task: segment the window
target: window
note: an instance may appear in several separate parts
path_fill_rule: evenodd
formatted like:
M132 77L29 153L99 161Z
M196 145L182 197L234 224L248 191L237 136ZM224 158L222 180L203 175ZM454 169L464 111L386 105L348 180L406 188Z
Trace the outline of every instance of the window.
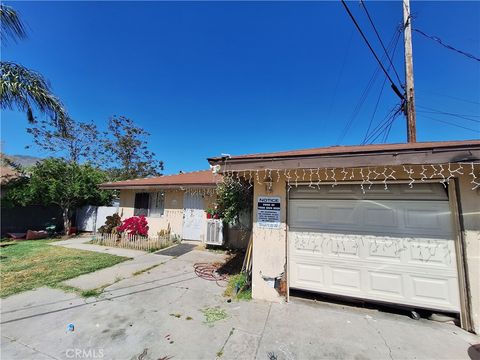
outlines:
M159 217L163 215L164 213L164 207L165 203L164 198L164 193L162 192L156 192L150 194L149 215L151 217Z
M148 193L136 193L135 195L134 210L134 216L139 216L143 215L144 216L148 216L150 194Z

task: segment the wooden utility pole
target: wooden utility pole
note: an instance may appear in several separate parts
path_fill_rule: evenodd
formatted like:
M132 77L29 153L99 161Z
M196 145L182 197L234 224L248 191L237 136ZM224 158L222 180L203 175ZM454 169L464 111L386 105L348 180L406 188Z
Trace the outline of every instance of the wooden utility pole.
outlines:
M404 37L405 55L406 91L406 96L405 111L407 119L407 142L412 143L416 142L416 124L415 101L413 70L412 41L411 23L412 24L410 13L410 0L403 0Z

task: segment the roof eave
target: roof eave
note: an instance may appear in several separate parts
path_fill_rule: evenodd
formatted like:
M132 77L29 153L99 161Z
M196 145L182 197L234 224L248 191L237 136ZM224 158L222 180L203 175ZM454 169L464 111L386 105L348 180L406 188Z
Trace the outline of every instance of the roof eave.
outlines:
M476 144L466 144L461 146L443 147L439 148L431 147L387 150L361 151L355 151L347 153L303 154L294 154L264 157L260 156L256 157L232 157L225 162L222 158L211 158L207 160L213 165L222 165L221 173L227 170L251 170L271 168L279 169L298 168L348 167L371 166L433 164L480 161L480 145Z
M122 185L110 184L106 183L104 184L100 184L99 187L100 189L109 190L120 190L133 189L137 190L142 189L175 189L180 190L188 188L212 188L216 187L216 184L206 184L202 183L196 184L170 184L166 185L158 184L134 184Z

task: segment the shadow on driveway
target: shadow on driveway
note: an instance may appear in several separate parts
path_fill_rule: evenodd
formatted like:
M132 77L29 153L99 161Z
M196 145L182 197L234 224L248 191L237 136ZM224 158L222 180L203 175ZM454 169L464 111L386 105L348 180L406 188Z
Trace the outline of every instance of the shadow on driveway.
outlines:
M189 244L181 244L174 246L167 249L158 251L159 252L155 252L155 254L176 257L183 255L193 250L197 245Z

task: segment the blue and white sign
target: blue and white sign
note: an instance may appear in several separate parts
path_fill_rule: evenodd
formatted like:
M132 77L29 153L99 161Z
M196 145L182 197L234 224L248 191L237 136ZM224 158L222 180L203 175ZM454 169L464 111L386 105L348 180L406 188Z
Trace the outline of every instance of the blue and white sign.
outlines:
M264 228L269 228L273 229L280 228L280 220L281 204L280 197L259 196L257 203L257 226Z

